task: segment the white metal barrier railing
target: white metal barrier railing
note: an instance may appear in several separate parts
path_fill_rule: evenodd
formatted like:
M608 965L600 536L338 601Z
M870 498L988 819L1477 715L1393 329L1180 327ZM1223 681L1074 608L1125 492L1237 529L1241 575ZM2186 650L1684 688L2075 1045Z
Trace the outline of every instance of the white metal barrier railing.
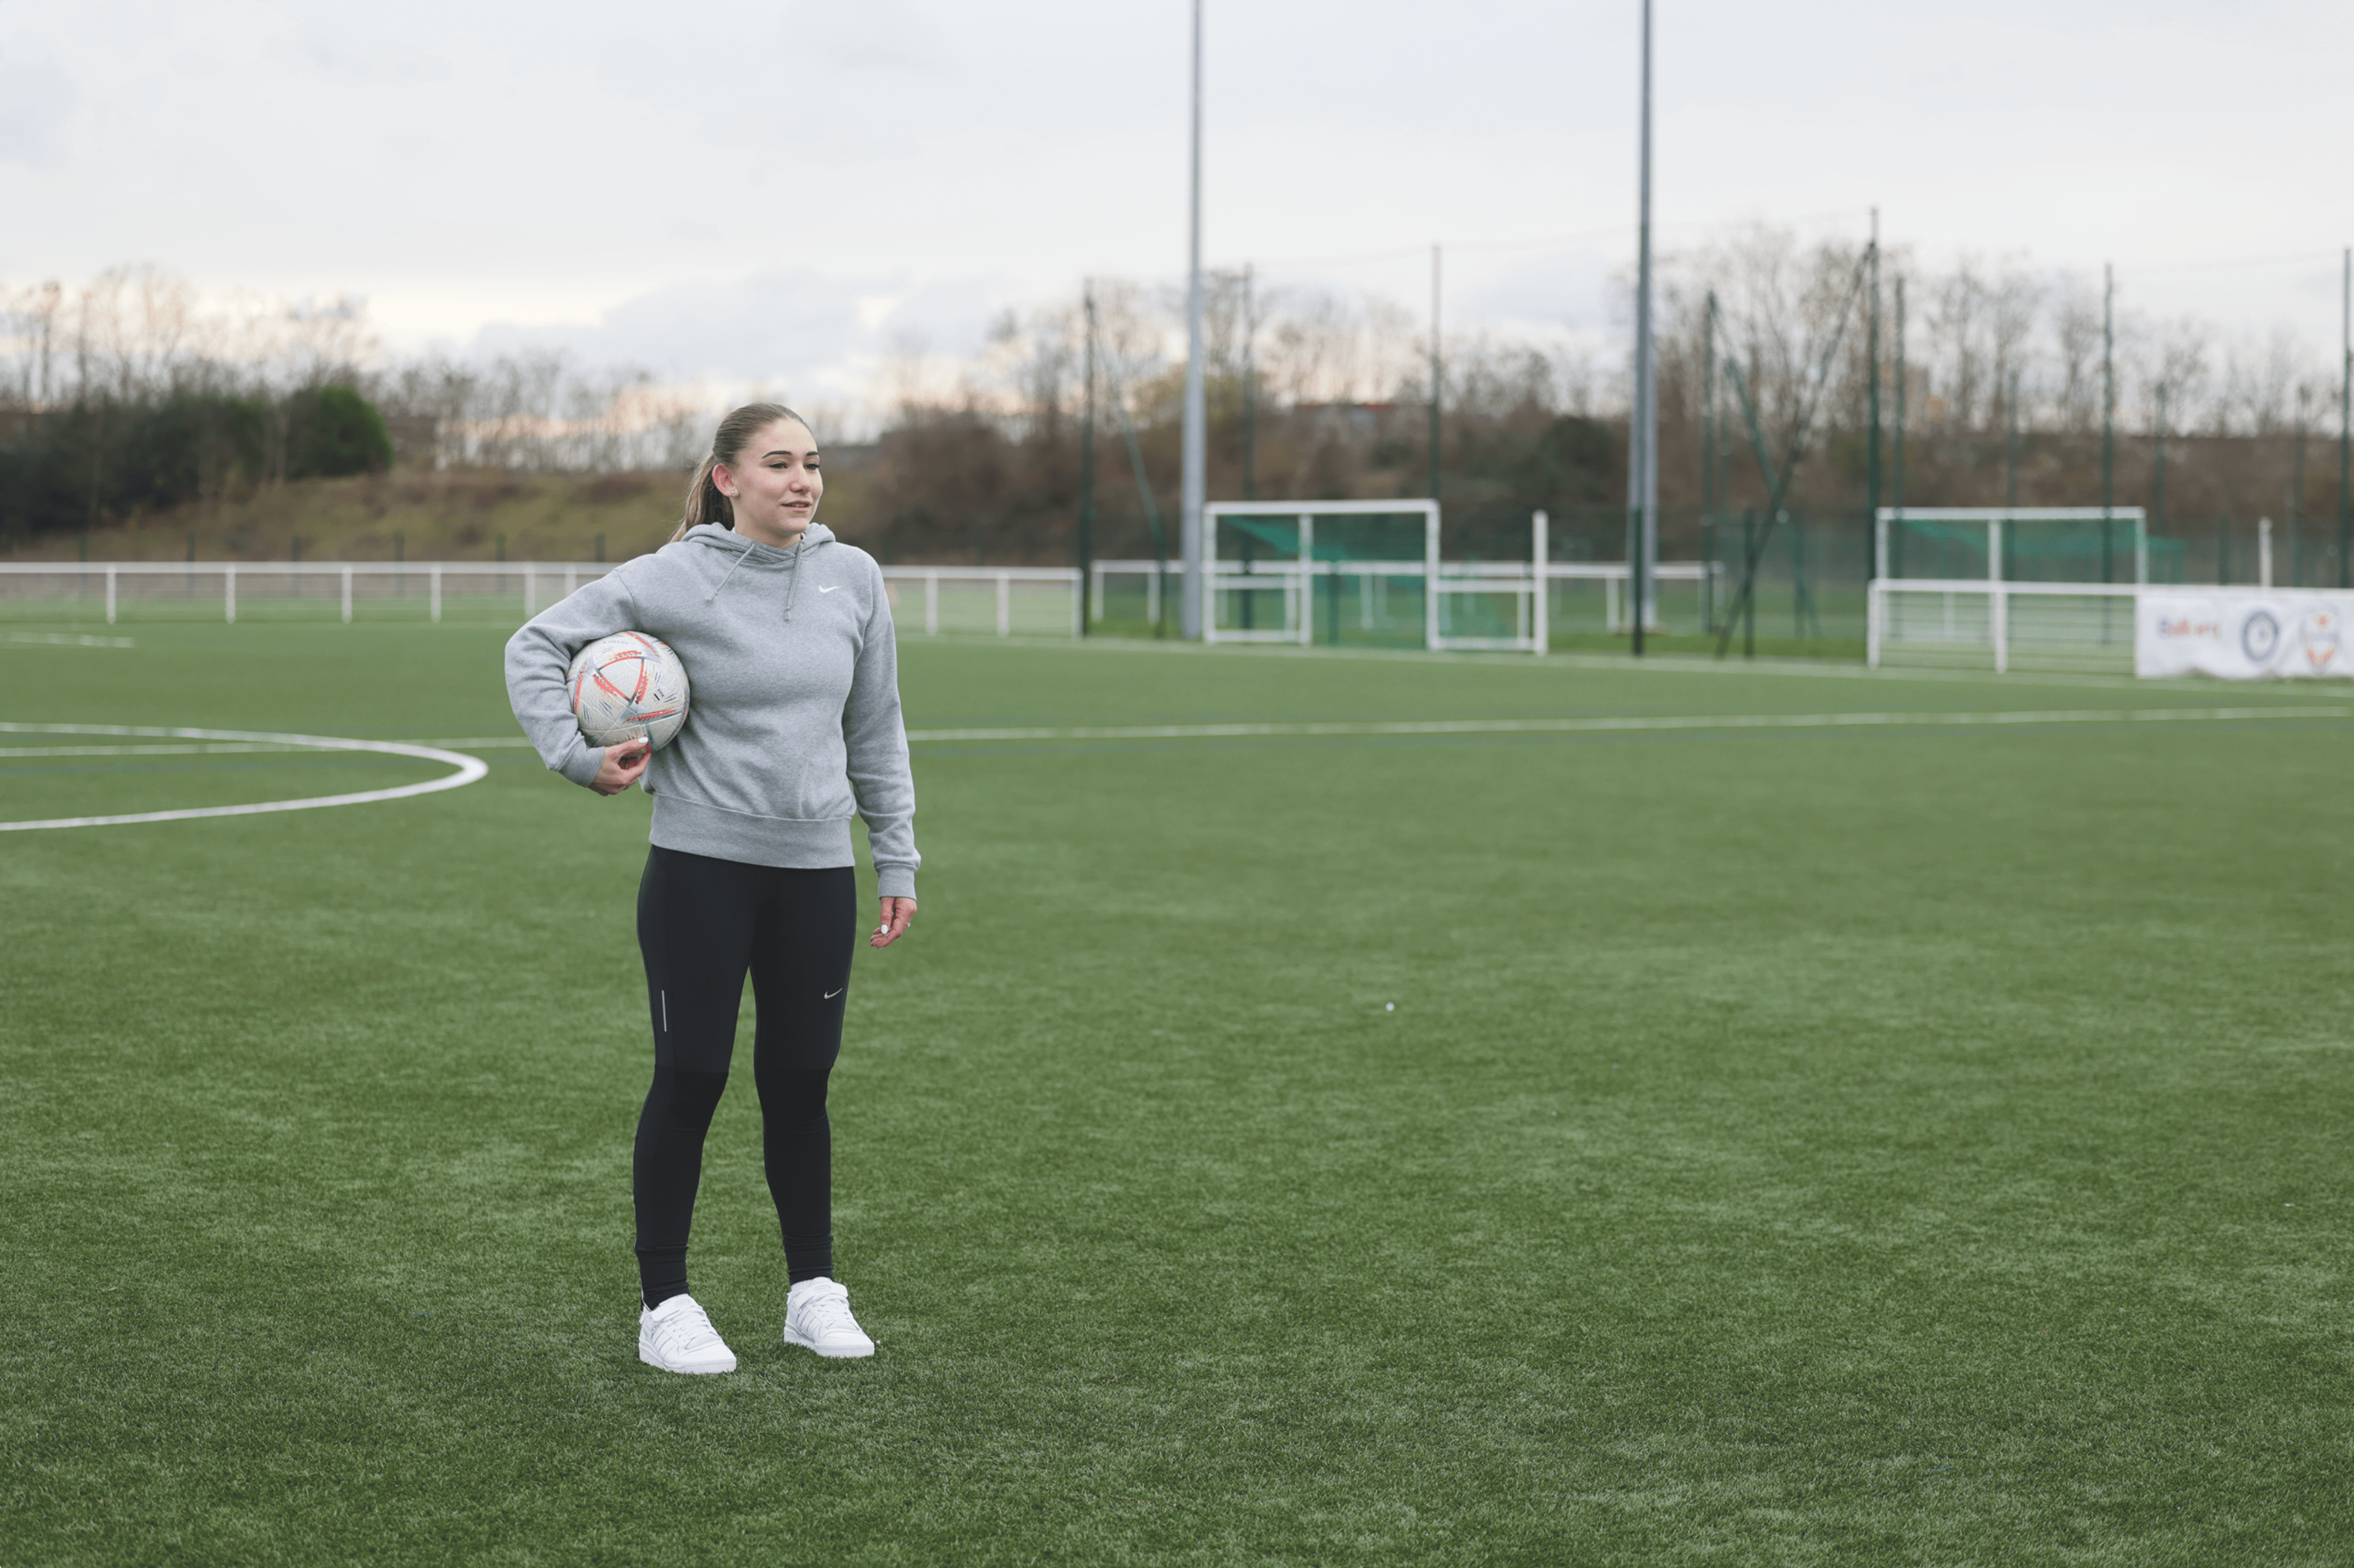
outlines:
M904 606L905 585L920 585L925 633L939 635L943 625L943 589L948 590L950 612L964 608L956 601L977 595L984 597L991 610L995 636L1012 636L1017 629L1042 635L1081 635L1082 577L1076 567L1019 567L887 566L881 568L887 585L892 585L895 614ZM1064 599L1059 609L1051 601Z
M352 620L355 591L366 588L371 597L392 597L414 583L424 588L430 620L441 620L445 588L455 582L477 588L475 598L504 598L510 578L517 583L525 619L537 612L544 589L562 582L560 598L614 568L612 563L549 562L0 562L0 599L25 599L25 586L45 577L71 579L81 592L95 583L102 588L106 621L115 622L127 587L166 587L176 577L183 591L172 598L196 599L199 582L217 582L225 621L237 621L240 582L283 582L292 586L292 597L302 597L305 584L325 581L335 587L342 620Z
M113 624L126 598L217 600L225 621L236 622L241 598L300 599L326 585L345 622L354 619L355 599L383 600L421 590L429 620L439 623L453 596L475 604L505 599L517 605L525 619L615 568L616 562L0 562L0 603L34 598L42 578L64 584L74 596L102 597L105 620ZM1102 620L1107 577L1138 577L1145 582L1148 620L1158 620L1165 581L1174 592L1181 567L1147 560L1097 559L1085 575L1072 567L887 566L882 568L901 626L912 621L910 599L920 604L922 630L1060 636L1080 634L1083 593ZM1206 588L1263 588L1286 594L1285 627L1273 640L1305 641L1314 618L1304 611L1315 577L1426 580L1426 561L1317 561L1299 562L1204 562ZM1518 593L1522 599L1516 635L1493 645L1543 648L1546 597L1532 592L1534 562L1449 563L1440 567L1438 593L1448 594ZM1608 625L1622 630L1628 568L1623 563L1543 562L1543 581L1594 580L1606 587ZM1696 581L1706 599L1716 599L1723 568L1716 563L1660 563L1654 571L1659 582ZM1205 629L1214 640L1237 640L1237 629ZM1450 637L1445 646L1470 645Z
M1106 616L1106 581L1108 577L1139 577L1144 578L1147 604L1145 619L1149 624L1160 621L1165 579L1182 579L1182 565L1145 559L1098 559L1089 562L1089 599L1091 618L1100 622Z
M1875 578L1867 586L1867 664L1877 669L1890 645L1940 650L1987 650L1997 673L2007 672L2012 661L2017 619L2013 599L2050 607L2068 599L2096 601L2102 608L2095 620L2083 627L2053 621L2034 642L2041 650L2086 654L2105 650L2110 657L2131 658L2134 616L2126 614L2121 640L2106 608L2120 599L2135 604L2145 585L2003 580L1993 578ZM1918 625L1906 610L1915 601L1924 601Z
M273 598L300 599L326 585L346 623L354 618L355 599L388 599L419 589L431 621L442 620L445 597L462 592L470 600L504 599L519 604L524 620L614 568L615 563L564 562L0 562L0 601L31 599L46 578L79 597L102 596L106 621L115 622L127 595L179 600L217 599L227 622L238 620L241 588L249 600L263 584L277 590ZM937 635L946 624L957 630L1076 636L1079 631L1081 574L1070 567L885 567L882 570L897 610L909 587L919 588L925 632Z
M1630 567L1624 562L1548 563L1545 574L1549 581L1586 580L1601 582L1606 595L1605 624L1613 633L1627 630L1632 620L1628 609ZM1722 603L1726 567L1723 562L1662 562L1654 563L1650 574L1655 584L1683 583L1694 584L1701 598L1700 618L1702 628L1713 628L1716 607Z

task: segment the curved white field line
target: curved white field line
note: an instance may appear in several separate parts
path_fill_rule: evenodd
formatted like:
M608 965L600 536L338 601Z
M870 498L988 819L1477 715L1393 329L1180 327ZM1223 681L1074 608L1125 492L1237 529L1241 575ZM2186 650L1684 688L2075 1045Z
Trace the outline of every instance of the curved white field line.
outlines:
M235 743L217 748L223 751L299 749L374 752L412 758L448 765L456 771L440 778L399 787L323 797L115 815L0 822L0 832L131 824L277 812L391 800L464 787L486 776L488 765L478 758L415 744L285 734L189 728L89 725L0 723L0 733L80 735ZM88 748L85 754L178 753L216 748L189 747ZM76 748L23 748L27 753L76 754Z

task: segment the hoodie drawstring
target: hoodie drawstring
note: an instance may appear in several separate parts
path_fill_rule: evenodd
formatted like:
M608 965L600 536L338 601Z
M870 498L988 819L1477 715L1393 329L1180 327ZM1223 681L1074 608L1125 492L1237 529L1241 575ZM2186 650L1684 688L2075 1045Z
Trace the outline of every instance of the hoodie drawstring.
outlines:
M787 599L785 604L783 619L788 624L791 620L801 566L801 557L806 552L809 542L805 533L790 552L792 558Z
M719 591L725 588L736 570L750 554L754 546L754 542L747 538L743 548L717 584L706 597L706 603L713 602ZM786 618L790 620L790 603Z
M803 556L812 543L806 533L783 552L790 559L790 577L783 617L785 621L790 622L797 594ZM756 546L756 541L745 537L742 548L717 583L705 597L706 605L715 600Z

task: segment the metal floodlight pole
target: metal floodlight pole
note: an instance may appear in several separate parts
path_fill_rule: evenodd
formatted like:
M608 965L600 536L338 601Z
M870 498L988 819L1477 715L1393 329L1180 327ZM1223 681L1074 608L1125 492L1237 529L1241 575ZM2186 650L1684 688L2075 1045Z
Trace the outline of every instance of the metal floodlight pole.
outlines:
M1712 290L1707 292L1703 310L1702 497L1702 623L1703 635L1715 630L1718 609L1714 589L1719 527L1717 404L1715 365L1715 336L1718 313L1716 297Z
M1244 271L1243 402L1243 463L1242 490L1244 500L1256 499L1256 383L1255 353L1256 318L1254 267L1246 264Z
M2156 418L2152 501L2149 512L2149 523L2163 527L2165 518L2166 446L2168 387L2162 380L2156 388Z
M1181 491L1181 549L1182 567L1180 634L1189 641L1202 636L1203 510L1205 499L1205 421L1203 347L1204 292L1201 262L1203 77L1203 0L1193 0L1193 17L1191 159L1188 295L1188 353L1184 396Z
M2349 588L2349 535L2354 529L2354 490L2349 490L2349 453L2354 453L2354 247L2345 251L2342 277L2341 398L2340 461L2338 528L2338 587Z
M2287 511L2292 586L2302 587L2301 515L2305 487L2307 428L2309 421L2309 387L2301 383L2298 387L2294 448L2292 485Z
M2289 508L2289 521L2293 535L2301 514L2305 490L2310 392L2309 385L2300 384L2297 390L2296 419L2293 452L2293 474Z
M2114 364L2114 267L2105 263L2104 326L2104 417L2102 444L2102 582L2112 582L2111 514L2114 502L2114 434L2115 398Z
M1431 292L1430 394L1428 401L1428 495L1433 502L1440 502L1443 480L1442 432L1443 370L1441 334L1441 246L1434 242L1431 251Z
M1900 271L1893 282L1893 361L1894 427L1893 443L1893 505L1901 515L1905 504L1907 410L1906 321L1904 279ZM1899 530L1897 549L1901 552L1902 534Z
M1644 631L1654 612L1651 565L1657 547L1657 418L1653 333L1653 263L1651 236L1652 0L1643 0L1641 24L1641 69L1638 194L1638 242L1633 408L1630 412L1628 600L1632 653L1639 658L1644 651Z
M1866 473L1867 503L1871 517L1876 520L1882 499L1882 436L1880 387L1880 262L1879 214L1876 207L1872 209L1869 267L1867 329L1867 415L1868 433ZM1868 576L1880 576L1880 564L1873 560Z
M1096 306L1090 280L1082 286L1086 335L1085 356L1085 387L1081 439L1081 468L1077 530L1080 604L1079 623L1081 636L1089 634L1088 607L1092 562L1096 480L1095 444L1097 365Z
M1703 519L1712 518L1720 507L1717 491L1717 401L1715 374L1715 335L1717 306L1713 290L1706 295L1703 317L1702 390L1702 489Z
M2006 395L2007 428L2006 459L2006 506L2014 509L2019 506L2019 453L2020 430L2019 406L2020 375L2014 368L2009 374Z

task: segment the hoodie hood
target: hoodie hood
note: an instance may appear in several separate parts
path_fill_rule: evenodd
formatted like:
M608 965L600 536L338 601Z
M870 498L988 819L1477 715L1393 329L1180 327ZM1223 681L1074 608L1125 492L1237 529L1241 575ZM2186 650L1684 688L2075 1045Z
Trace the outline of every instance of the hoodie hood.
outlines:
M782 548L766 545L717 524L701 524L689 530L682 542L727 553L734 557L705 601L715 600L741 566L750 563L756 570L767 568L784 569L790 573L783 619L790 622L800 580L801 560L811 551L833 541L836 536L824 524L812 522L794 546Z
M717 524L698 524L686 532L681 542L722 549L756 563L786 564L801 551L835 541L835 535L824 524L812 522L797 546L782 549L757 542L748 536Z

